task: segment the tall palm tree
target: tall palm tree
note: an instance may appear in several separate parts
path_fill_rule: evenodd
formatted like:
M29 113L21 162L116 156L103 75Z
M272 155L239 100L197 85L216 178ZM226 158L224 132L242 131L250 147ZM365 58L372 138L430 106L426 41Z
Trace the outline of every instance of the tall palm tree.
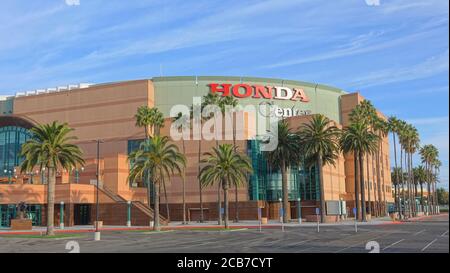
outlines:
M182 176L182 201L183 219L182 224L187 224L186 217L186 179L185 175L186 169L187 168L183 167ZM179 126L178 129L188 128L190 127L190 123L189 116L185 115L184 115L180 112L174 120L178 122ZM182 140L182 153L186 158L185 140L183 135Z
M396 208L398 209L397 197L399 192L399 188L401 181L400 176L401 178L401 172L400 168L397 168L395 166L391 172L391 179L392 183L394 186L394 194L396 202Z
M339 153L339 140L340 130L336 127L332 121L323 115L318 114L313 116L310 122L301 125L298 133L305 155L308 157L314 158L319 170L320 192L320 208L321 222L325 222L325 207L323 171L323 166L326 164L334 165Z
M55 121L50 124L39 125L30 129L32 137L22 145L21 155L24 159L20 166L21 172L31 172L36 165L41 169L46 168L48 173L47 198L47 230L46 234L50 236L54 234L54 205L56 177L56 170L60 169L68 171L77 166L84 165L84 161L82 157L82 152L78 146L70 143L78 138L68 135L74 130L65 123L61 124Z
M403 136L407 126L406 122L402 120L398 120L396 131L399 138L400 154L400 159L401 187L401 191L400 206L400 210L403 210L403 215L402 217L406 219L408 217L406 209L407 209L406 204L405 185L406 185L405 181L405 177L403 169L404 156L403 158L404 150L404 143ZM405 167L406 169L406 165L405 163Z
M131 180L140 179L147 173L152 173L152 182L154 185L155 198L154 221L154 230L160 230L159 194L160 184L164 183L164 180L170 179L171 175L176 173L181 175L182 169L186 164L186 160L183 154L180 153L177 146L173 144L169 144L169 138L167 137L154 136L149 139L145 140L140 146L138 150L134 151L129 155L128 159L132 164L129 176Z
M436 155L435 159L433 163L433 173L432 178L433 176L433 197L435 201L435 213L438 213L437 208L439 205L437 193L437 183L439 182L438 177L439 170L442 165L441 161L438 158L438 154L439 156L437 149L436 150Z
M416 202L414 197L413 199L413 189L414 179L412 171L412 158L413 154L417 151L419 144L419 136L417 130L413 125L407 124L403 131L401 138L401 141L403 144L405 152L406 162L408 177L408 198L409 200L408 205L409 215L415 215L415 208L416 208L415 204Z
M383 159L384 158L383 145L384 140L387 136L389 131L389 127L388 122L383 119L376 114L373 118L374 122L373 126L375 130L378 134L379 139L378 142L378 148L376 152L377 156L377 167L378 171L382 177L382 179L378 186L380 190L379 191L382 195L382 197L380 193L379 199L382 206L383 210L381 211L382 215L386 215L388 210L386 199L386 189L384 172L385 172L384 168ZM383 172L381 173L380 165L383 166Z
M214 108L217 107L221 110L221 114L224 115L225 107L225 106L222 101L222 98L216 93L208 93L207 95L203 96L204 102L204 108L205 110L210 112L214 112L215 113L210 113L210 116L206 117L205 120L210 120L208 119L215 118L213 114L218 114ZM218 219L218 225L222 225L222 217L221 186L222 185L218 184L217 193L217 197ZM216 132L215 133L215 139L216 149L219 145L219 139L222 137L218 135L219 128L215 128ZM222 127L222 124L218 125Z
M227 96L225 97L221 97L219 102L219 106L221 109L222 115L224 116L226 112L227 108L234 108L239 104L238 100L231 96ZM238 188L241 183L239 181L235 181L238 182L234 185L235 189L235 222L239 222L238 193ZM234 113L230 113L232 114L233 123L232 121L233 127L232 138L234 147L237 151L238 148L236 144L236 130L237 120L233 117L235 117Z
M209 186L217 183L223 187L224 196L225 228L229 229L229 217L228 194L229 185L237 183L234 181L243 181L246 177L246 175L252 172L252 168L250 160L246 155L238 153L232 145L228 144L223 144L218 147L214 147L212 153L205 153L206 158L201 161L205 164L200 173L200 180L203 186Z
M164 125L164 117L157 107L151 107L144 105L139 107L135 115L136 125L138 127L144 127L145 134L145 138L149 140L152 135L160 135L160 130ZM151 177L152 173L148 172L150 173L145 174L143 178L147 186L147 196L148 206L151 207L151 184L152 186ZM168 205L167 194L165 187L165 182L163 185L165 195L167 216L168 221L170 221L170 214Z
M366 125L362 122L352 123L352 124L344 129L340 141L340 145L341 149L344 153L348 153L353 152L355 158L358 158L359 172L360 175L359 180L359 187L361 190L361 212L362 221L366 221L365 189L363 173L363 155L367 153L371 153L376 151L379 138L377 135L370 131ZM355 192L357 192L358 184L358 171L355 163ZM355 201L357 205L357 211L359 207L358 192L355 195ZM359 216L359 211L356 212Z
M396 177L397 185L398 187L400 184L400 177L401 171L398 167L397 162L397 146L396 135L398 135L399 125L399 121L396 117L392 116L388 118L388 129L392 134L393 139L394 161L394 170L397 170L396 173L398 172L398 176ZM401 219L402 215L401 214L401 210L399 196L399 194L396 190L395 195L395 199L396 207L398 211L400 219Z
M266 157L269 165L272 170L279 170L282 178L282 191L283 213L283 222L290 222L290 211L288 191L288 185L287 174L288 168L295 166L298 162L301 154L300 151L301 146L300 145L299 136L292 131L285 120L278 121L278 135L270 135L269 137L278 139L278 145L274 150L265 152Z

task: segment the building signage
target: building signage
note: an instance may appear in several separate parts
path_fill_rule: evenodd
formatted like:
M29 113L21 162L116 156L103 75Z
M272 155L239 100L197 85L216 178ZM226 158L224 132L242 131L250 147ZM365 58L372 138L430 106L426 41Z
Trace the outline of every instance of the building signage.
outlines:
M304 90L300 88L294 88L275 86L250 85L244 83L240 84L236 84L210 83L209 85L211 93L220 93L224 96L233 96L237 98L245 98L268 99L299 101L304 102L309 102L309 99L306 94Z

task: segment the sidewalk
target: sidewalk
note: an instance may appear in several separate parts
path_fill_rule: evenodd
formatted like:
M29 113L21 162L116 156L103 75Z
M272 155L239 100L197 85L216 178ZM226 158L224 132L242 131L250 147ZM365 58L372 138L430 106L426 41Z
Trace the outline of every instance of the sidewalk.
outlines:
M172 222L167 226L161 226L161 230L171 230L194 229L219 229L224 227L222 226L218 226L217 221L210 221L202 223L196 222L191 222L185 225L180 222ZM36 235L45 234L46 230L46 227L33 227L33 229L24 231L12 230L5 228L0 229L0 235ZM94 226L89 225L87 226L73 226L62 229L55 227L55 233L75 233L94 232L95 230ZM134 226L130 227L124 226L105 226L100 229L102 231L118 231L141 230L149 230L150 226ZM259 228L259 221L253 220L244 220L237 223L230 221L230 227L235 228L243 228L254 229ZM373 225L398 224L398 221L393 221L388 217L383 217L364 222L358 222L358 226ZM317 227L317 222L302 222L301 224L297 222L284 223L284 227ZM354 219L348 219L340 222L330 223L321 223L320 226L354 226ZM269 228L281 228L281 223L275 220L271 220L266 224L260 226L264 229Z

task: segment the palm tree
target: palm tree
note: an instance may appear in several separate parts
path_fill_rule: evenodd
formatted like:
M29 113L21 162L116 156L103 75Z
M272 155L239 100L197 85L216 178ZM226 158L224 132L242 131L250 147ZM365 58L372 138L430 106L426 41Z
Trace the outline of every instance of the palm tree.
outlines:
M181 175L182 170L185 166L186 162L184 155L180 153L176 145L167 143L169 142L168 137L153 136L149 139L145 140L140 146L138 150L134 151L129 155L128 159L132 164L129 176L130 180L140 179L148 173L152 173L152 182L154 185L155 198L154 221L154 229L158 231L160 228L159 216L160 218L159 205L159 194L160 184L171 177L175 172Z
M408 208L409 210L409 214L415 216L415 198L413 198L413 189L414 179L412 171L412 158L413 154L417 151L419 144L419 136L416 128L409 124L407 124L404 129L401 136L401 141L403 144L405 151L405 153L408 177L408 194L409 204Z
M320 202L321 222L325 222L325 207L323 171L323 166L326 164L334 165L339 153L339 144L338 146L340 130L334 125L332 121L323 115L319 114L313 116L310 122L302 125L299 129L298 134L306 157L310 157L315 159L316 165L319 169L320 193Z
M186 217L186 179L185 175L186 169L187 168L183 167L182 178L182 200L183 220L182 224L187 224ZM184 115L180 112L174 120L178 122L179 126L177 127L182 129L188 127L189 129L190 123L189 116L185 115ZM184 135L182 138L182 152L185 157L186 157L185 143Z
M48 173L47 198L47 230L46 234L49 236L54 235L54 205L56 177L56 169L62 169L68 171L79 165L84 165L84 161L82 157L82 152L77 145L69 143L77 139L75 136L68 136L73 130L66 123L62 124L55 122L41 125L31 128L32 137L27 142L22 145L21 155L24 159L20 167L22 173L32 171L35 166L39 166L40 169L46 168Z
M399 121L396 117L392 116L388 118L388 130L392 133L394 148L393 146L394 154L394 169L398 175L396 178L397 186L399 186L401 181L400 178L401 171L398 167L397 162L397 156L396 135L398 135L399 125ZM399 196L398 192L396 190L395 195L395 200L397 211L398 209L400 220L401 218L401 210Z
M135 115L136 125L138 127L144 127L145 135L146 139L150 139L151 135L160 135L160 130L164 125L164 117L162 113L158 108L154 107L152 108L146 105L139 107ZM143 178L147 186L147 192L148 206L151 207L151 184L150 180L152 175L149 171L149 173L145 174ZM166 204L167 216L168 221L170 221L170 214L168 205L167 194L165 184L163 184L164 191L165 195Z
M438 178L438 174L441 166L442 166L442 162L438 159L438 153L436 148L436 157L433 163L434 169L434 175L433 173L434 181L434 199L436 200L436 204L437 208L439 205L439 201L437 193L437 183L439 182ZM436 212L437 214L437 211Z
M377 144L379 140L379 137L368 129L368 127L362 122L353 123L344 129L343 133L340 140L340 145L341 149L344 153L348 153L353 152L355 159L359 166L359 187L361 190L361 201L362 221L366 221L365 189L363 173L363 155L367 153L373 153L377 148ZM359 215L359 211L358 188L358 171L355 163L355 201L357 205L357 215Z
M235 181L243 181L246 177L246 175L252 172L252 167L249 159L246 155L236 152L235 147L229 144L223 144L218 147L214 147L212 153L205 153L206 158L202 162L206 164L202 169L199 176L203 186L209 186L216 183L222 186L224 194L225 228L229 229L228 189L230 184L235 184Z
M221 97L219 101L219 106L221 109L222 114L224 117L227 110L227 106L229 108L234 108L239 104L238 100L231 96L227 96L225 97ZM238 182L234 185L235 187L235 222L239 222L238 193L238 188L241 183L239 181L235 181ZM236 150L238 148L236 144L236 126L237 124L235 119L234 118L234 113L230 113L232 114L233 124L233 131L232 135L233 145Z
M420 185L420 202L422 213L424 209L423 200L423 184L425 183L426 179L426 171L423 165L419 165L413 169L414 178L416 189L418 184L419 185Z
M406 204L405 187L405 183L403 167L403 163L404 159L403 157L404 149L404 145L403 136L407 126L406 122L402 120L398 120L396 131L399 138L400 152L400 158L401 188L401 196L400 201L404 200L402 201L404 202L400 202L400 209L401 211L403 206L403 218L407 218L408 216L406 213L406 208L407 210ZM406 163L405 166L406 168Z
M391 179L392 183L394 186L394 193L396 205L397 206L398 206L397 199L398 194L399 190L399 188L401 181L400 176L401 178L401 172L400 168L398 168L394 167L391 173ZM399 207L395 207L397 208Z
M282 190L283 212L283 222L287 223L290 219L290 211L288 191L288 187L287 172L289 167L293 167L299 162L300 154L300 140L298 135L292 132L285 120L278 121L278 130L277 135L271 135L269 137L278 139L278 145L274 150L265 152L266 157L269 165L272 170L278 170L281 172L282 182Z

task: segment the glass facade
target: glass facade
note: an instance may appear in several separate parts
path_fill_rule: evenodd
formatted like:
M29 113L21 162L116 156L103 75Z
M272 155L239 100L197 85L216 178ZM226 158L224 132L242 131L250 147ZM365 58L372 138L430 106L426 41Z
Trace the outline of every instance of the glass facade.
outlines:
M22 160L20 157L20 153L22 144L26 142L31 136L30 132L26 129L21 127L13 126L5 126L0 128L0 175L3 176L13 175L14 167L20 164Z
M11 219L15 219L17 215L17 210L16 205L10 205L4 204L6 205L0 205L0 227L9 227L11 223ZM32 220L32 225L37 226L43 225L42 224L42 209L41 205L28 205L26 215L27 213L27 218Z
M264 154L260 150L260 142L256 140L248 140L247 153L251 160L254 172L249 178L249 192L250 200L278 201L282 196L282 178L279 170L271 170L266 159ZM288 188L289 200L295 201L299 197L303 200L318 200L320 196L317 168L313 167L309 169L305 169L301 166L288 168Z

